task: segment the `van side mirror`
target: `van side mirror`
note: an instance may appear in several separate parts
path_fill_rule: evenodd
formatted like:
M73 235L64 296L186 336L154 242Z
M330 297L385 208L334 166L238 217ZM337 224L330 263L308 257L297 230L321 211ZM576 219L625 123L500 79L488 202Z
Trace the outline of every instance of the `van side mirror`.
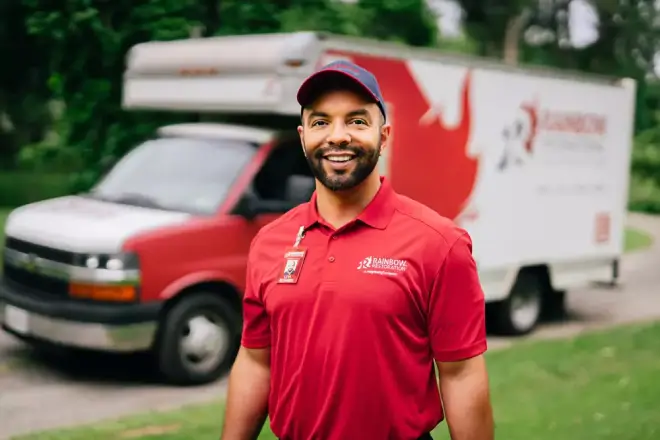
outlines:
M272 200L264 200L252 195L244 195L238 204L236 210L237 214L242 216L248 220L252 220L260 214L282 214L295 206L286 201Z
M259 213L259 203L258 198L251 194L245 194L238 203L236 207L236 213L241 216L248 220L253 220Z

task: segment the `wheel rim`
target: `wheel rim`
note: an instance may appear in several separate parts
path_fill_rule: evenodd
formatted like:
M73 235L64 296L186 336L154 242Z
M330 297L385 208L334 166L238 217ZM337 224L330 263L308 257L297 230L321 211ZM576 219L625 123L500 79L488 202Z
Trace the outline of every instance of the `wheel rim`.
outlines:
M540 315L541 305L540 297L537 292L531 290L525 293L521 292L513 297L511 299L511 320L516 329L520 331L526 331L533 327Z
M223 320L215 314L206 313L193 315L184 325L180 336L180 352L183 363L188 370L198 373L207 373L215 369L221 363L227 352L229 347L229 331Z

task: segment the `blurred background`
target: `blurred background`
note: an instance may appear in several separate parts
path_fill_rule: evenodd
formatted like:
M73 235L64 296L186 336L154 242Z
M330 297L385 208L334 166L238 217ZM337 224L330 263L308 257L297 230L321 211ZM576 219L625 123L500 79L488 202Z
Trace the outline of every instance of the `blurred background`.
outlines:
M565 321L548 324L517 349L495 351L490 358L499 439L585 439L660 440L660 389L656 378L660 362L658 347L660 308L660 252L654 245L660 234L660 112L660 6L656 0L72 0L57 2L41 0L7 0L0 2L0 227L11 209L31 202L87 190L110 165L165 124L198 120L191 114L128 112L121 110L122 83L128 49L140 42L225 35L315 30L428 47L448 53L491 58L510 65L532 65L632 78L638 82L629 202L631 228L627 229L624 276L632 280L623 290L589 289L568 299L573 314ZM0 334L0 439L22 434L31 439L218 438L225 381L193 389L176 389L152 383L140 358L81 357L45 360ZM158 410L174 411L163 414L146 414L78 429L41 433L47 430ZM646 323L576 339L584 330L640 321ZM493 348L508 347L513 343L505 338L491 338ZM444 425L434 433L435 438L448 438ZM178 411L179 406L201 402L205 404ZM262 438L273 438L266 427ZM560 339L554 342L539 342L535 339Z
M639 81L636 121L636 139L630 200L630 209L660 212L660 155L658 148L659 59L656 51L660 36L658 26L659 13L655 0L620 1L616 0L384 0L315 0L265 1L209 0L99 1L72 0L63 3L34 0L11 0L0 4L0 119L0 206L15 206L91 186L103 166L130 149L164 123L184 120L185 116L122 111L119 105L126 51L138 42L203 36L305 30L319 30L437 48L442 51L495 58L512 64L541 65L618 76L630 76Z

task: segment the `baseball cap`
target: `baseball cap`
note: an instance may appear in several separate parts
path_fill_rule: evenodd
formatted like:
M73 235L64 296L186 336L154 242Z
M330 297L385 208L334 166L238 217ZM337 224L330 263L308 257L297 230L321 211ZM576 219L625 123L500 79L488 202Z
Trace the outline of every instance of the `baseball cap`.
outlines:
M348 80L350 84L362 91L368 96L373 99L380 109L385 119L386 117L386 110L378 82L376 78L372 73L358 65L349 61L339 60L330 63L320 68L306 79L299 88L297 95L297 101L303 107L309 105L317 97L319 93L335 86L343 81Z

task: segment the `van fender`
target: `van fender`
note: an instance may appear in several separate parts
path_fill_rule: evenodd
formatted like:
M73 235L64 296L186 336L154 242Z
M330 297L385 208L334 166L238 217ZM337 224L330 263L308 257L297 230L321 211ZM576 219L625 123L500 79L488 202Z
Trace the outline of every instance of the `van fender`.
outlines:
M193 286L205 283L221 283L229 285L242 295L242 289L238 288L239 284L226 273L222 271L201 271L188 274L170 283L161 293L160 298L163 301L167 301L175 297L180 293Z

